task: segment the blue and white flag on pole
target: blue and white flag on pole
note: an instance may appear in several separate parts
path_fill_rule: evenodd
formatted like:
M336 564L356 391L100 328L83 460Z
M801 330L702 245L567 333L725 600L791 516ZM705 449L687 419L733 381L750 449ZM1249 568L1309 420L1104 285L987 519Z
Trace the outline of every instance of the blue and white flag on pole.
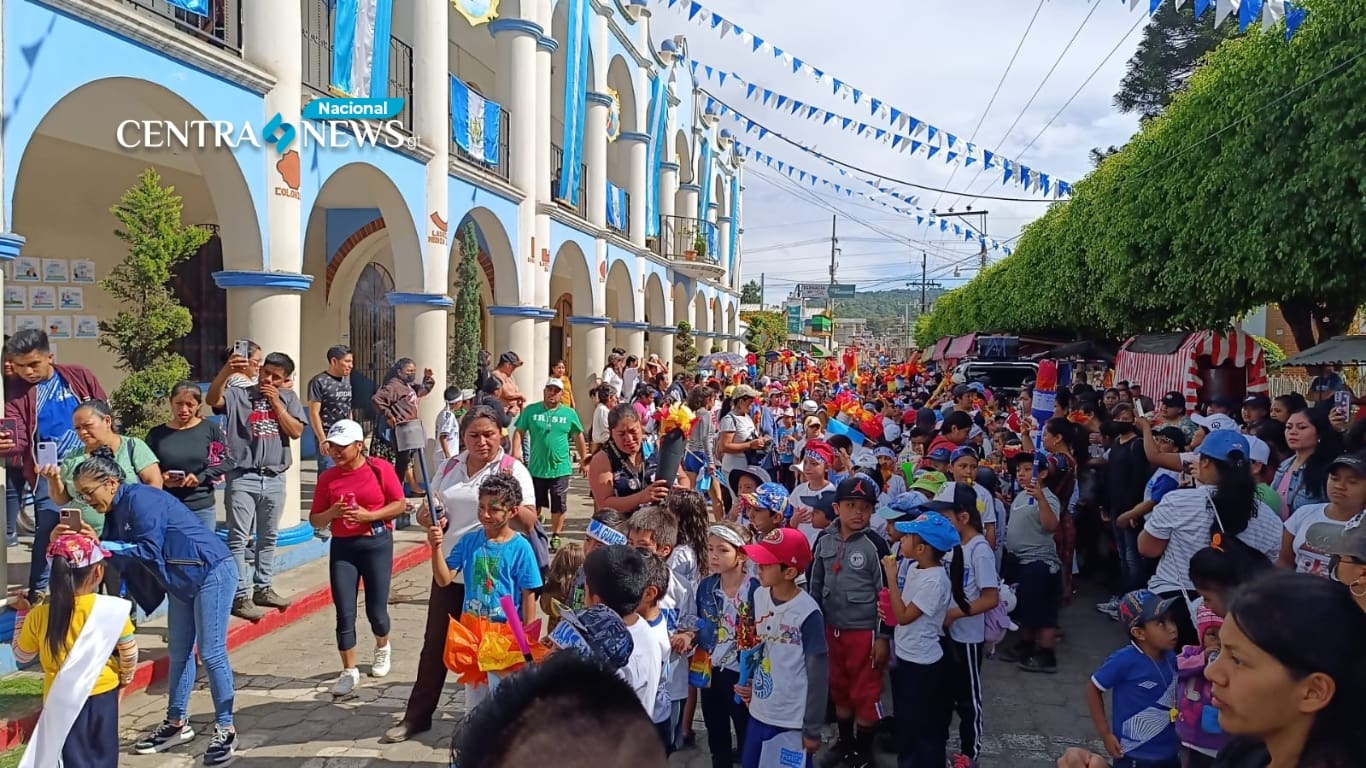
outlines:
M451 114L452 138L462 150L482 162L491 165L496 165L499 159L498 146L501 118L501 108L499 104L484 98L455 77L451 75Z
M200 16L209 17L209 0L167 0L168 4L175 7Z
M354 98L382 98L388 95L389 48L392 18L392 0L334 0L333 55L330 87L337 95Z

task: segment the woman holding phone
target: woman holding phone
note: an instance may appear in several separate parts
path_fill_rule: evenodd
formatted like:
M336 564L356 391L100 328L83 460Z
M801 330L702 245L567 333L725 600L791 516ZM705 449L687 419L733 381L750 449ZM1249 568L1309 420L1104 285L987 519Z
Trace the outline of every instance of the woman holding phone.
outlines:
M60 464L44 464L39 467L39 474L49 480L49 494L53 501L65 508L77 509L85 523L98 531L102 529L106 518L72 490L74 473L79 465L92 456L102 456L119 466L127 483L141 483L158 488L164 487L158 457L142 439L121 435L114 431L112 413L106 401L94 399L82 402L72 415L73 427L82 445L62 459Z
M375 642L370 676L378 678L387 675L391 668L390 619L387 608L393 561L393 519L405 511L405 496L398 475L390 462L364 454L364 430L354 420L344 419L334 423L328 431L324 447L336 463L319 475L309 518L315 528L331 527L329 566L332 597L336 611L336 637L343 669L332 690L334 697L349 696L361 678L356 663L356 621L358 594L362 582L365 588L365 608Z
M233 468L233 463L227 451L223 432L217 421L204 419L202 415L203 394L198 383L183 380L172 389L170 401L171 416L168 422L149 431L146 442L158 460L162 473L163 487L196 514L210 530L215 530L217 517L214 489L215 483Z

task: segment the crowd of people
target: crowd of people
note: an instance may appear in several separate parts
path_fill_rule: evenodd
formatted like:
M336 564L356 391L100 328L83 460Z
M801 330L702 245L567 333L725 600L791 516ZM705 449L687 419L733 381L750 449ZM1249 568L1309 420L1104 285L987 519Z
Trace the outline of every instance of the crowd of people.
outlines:
M352 396L350 349L331 348L325 368L296 393L293 360L249 344L233 351L206 391L188 381L170 392L171 418L142 440L119 434L99 383L87 368L55 364L41 331L20 331L5 342L6 406L0 449L35 506L35 555L28 589L16 594L15 658L43 665L49 707L30 746L71 766L101 765L118 752L117 689L137 659L130 600L146 614L167 602L171 683L166 721L132 745L141 754L176 748L196 738L186 714L198 650L216 710L205 764L227 763L238 747L226 639L229 616L252 620L290 603L272 587L274 551L293 445L311 428L323 454L308 520L327 544L340 671L331 693L349 698L363 679L356 651L360 588L375 645L368 675L387 676L394 661L388 604L395 522L411 511L428 536L432 582L418 670L403 717L381 740L399 743L431 728L449 672L466 688L466 716L452 743L453 765L514 765L535 737L505 715L540 710L556 732L612 719L614 738L593 748L648 766L692 745L699 708L713 767L806 765L872 766L875 745L890 743L901 767L978 766L992 714L983 707L982 680L1001 661L1031 673L1057 673L1061 609L1078 594L1074 576L1099 581L1115 596L1096 607L1116 621L1124 644L1080 687L1108 756L1069 751L1061 766L1358 766L1346 721L1366 697L1366 668L1350 650L1366 620L1366 429L1329 394L1213 401L1191 414L1179 392L1152 401L1135 385L1071 386L1048 415L1035 412L1030 384L1009 394L911 364L801 363L673 376L665 363L615 352L590 389L594 414L585 429L562 361L549 370L538 400L517 389L518 354L482 355L474 388L445 390L429 477L409 436L433 375L399 359L370 399L375 426L367 432ZM581 544L565 534L570 477L584 473L594 514ZM225 538L217 535L217 488L226 506ZM587 683L602 701L583 706Z

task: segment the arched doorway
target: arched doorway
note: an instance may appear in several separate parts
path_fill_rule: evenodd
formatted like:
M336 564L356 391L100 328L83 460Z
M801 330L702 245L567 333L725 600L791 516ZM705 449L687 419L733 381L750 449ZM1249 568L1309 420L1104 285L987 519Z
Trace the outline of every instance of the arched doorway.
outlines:
M194 322L192 332L173 346L173 350L183 356L191 364L191 378L200 381L211 381L222 366L224 352L227 348L227 292L218 287L212 276L223 269L222 243L217 225L204 225L213 235L197 252L178 267L172 279L172 285L177 299L189 310Z
M395 311L386 296L394 290L394 281L385 268L372 262L366 265L360 275L350 300L349 333L355 362L352 375L353 399L356 409L364 415L367 434L373 430L375 416L370 406L371 398L379 386L383 384L383 376L396 357Z

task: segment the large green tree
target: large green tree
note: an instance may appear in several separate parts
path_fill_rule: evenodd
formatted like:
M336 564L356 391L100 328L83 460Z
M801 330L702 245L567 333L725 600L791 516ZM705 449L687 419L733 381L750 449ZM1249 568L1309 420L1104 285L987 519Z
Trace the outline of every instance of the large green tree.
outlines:
M750 280L742 286L740 302L743 304L757 304L762 305L763 301L762 291L762 287L758 281Z
M1232 22L1215 27L1209 16L1197 20L1191 7L1179 8L1171 1L1162 4L1145 29L1143 38L1126 67L1126 73L1114 98L1114 105L1125 113L1138 113L1144 118L1150 118L1162 113L1185 84L1203 56L1213 50L1236 28Z
M747 324L745 342L748 350L759 355L778 350L785 346L787 339L787 326L786 317L782 312L767 311L743 313L740 319Z
M1366 235L1361 159L1366 152L1366 61L1358 56L1366 32L1366 17L1353 5L1317 0L1309 3L1310 19L1289 44L1281 31L1252 30L1217 47L1162 114L1147 121L1131 142L1075 185L1074 194L1027 227L1014 254L988 269L966 286L940 299L928 328L934 336L977 331L1053 333L1091 337L1121 337L1136 332L1223 327L1260 304L1279 303L1301 348L1347 328L1366 295L1360 262Z

